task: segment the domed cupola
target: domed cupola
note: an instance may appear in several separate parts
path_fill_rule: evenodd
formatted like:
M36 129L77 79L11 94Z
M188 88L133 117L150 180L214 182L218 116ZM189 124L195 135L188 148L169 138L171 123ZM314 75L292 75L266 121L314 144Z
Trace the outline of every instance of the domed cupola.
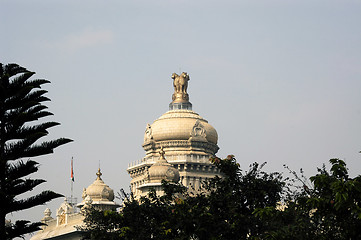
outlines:
M162 180L164 180L177 183L180 180L179 171L172 166L174 165L169 164L165 158L164 156L165 152L163 151L163 147L161 147L160 153L159 151L160 156L159 160L155 163L148 169L149 173L149 181L150 183L154 183L156 182L161 183Z
M86 189L86 195L90 196L93 201L113 201L114 199L114 191L107 185L104 182L101 178L102 173L101 172L99 167L97 174L96 172L97 177L95 181L90 185Z
M153 189L157 195L163 195L164 193L162 185L162 179L169 182L178 183L180 179L180 175L179 170L175 168L172 164L168 163L164 156L165 154L162 146L159 152L160 157L150 166L144 169L143 173L142 184L138 186L137 190L137 194L134 196L147 196L150 190Z
M143 148L145 149L147 157L156 156L162 146L168 154L182 154L186 153L206 155L215 155L219 148L217 147L218 136L216 131L207 121L192 110L192 105L189 101L189 96L187 92L188 82L190 78L188 74L184 72L180 75L173 73L172 75L174 90L172 97L172 101L169 105L169 111L164 114L151 124L147 124L145 132Z
M97 177L95 181L85 189L84 187L82 197L83 201L77 205L81 208L81 207L85 205L89 201L91 201L92 205L97 207L99 209L105 210L110 209L114 209L119 206L113 201L114 199L114 191L109 186L105 184L101 177L103 175L102 174L99 167L97 174L96 172Z

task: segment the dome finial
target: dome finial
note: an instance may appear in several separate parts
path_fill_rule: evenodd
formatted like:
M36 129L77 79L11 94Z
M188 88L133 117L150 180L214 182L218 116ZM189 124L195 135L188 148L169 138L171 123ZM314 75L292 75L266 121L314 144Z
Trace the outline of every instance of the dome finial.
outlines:
M98 172L96 173L97 177L97 180L103 180L101 178L102 174L100 168L98 168Z
M190 79L189 74L185 73L187 72L182 72L179 76L177 73L173 73L171 77L173 80L174 92L172 96L172 101L169 106L170 110L184 109L191 110L192 106L192 105L189 101L189 96L187 92L188 82Z

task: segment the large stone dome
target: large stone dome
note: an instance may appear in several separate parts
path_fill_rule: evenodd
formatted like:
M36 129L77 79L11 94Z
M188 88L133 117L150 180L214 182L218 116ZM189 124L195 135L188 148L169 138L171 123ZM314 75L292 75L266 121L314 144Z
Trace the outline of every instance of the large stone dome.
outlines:
M186 92L190 75L184 72L180 75L173 73L172 78L174 82L175 93L171 96L173 101L169 104L169 111L165 113L151 124L148 123L145 131L143 147L146 152L146 157L156 157L159 150L163 146L168 155L198 154L203 156L210 155L215 155L219 148L217 145L218 137L216 130L207 121L192 110L192 105L189 101L189 94Z
M152 133L152 139L157 142L159 141L178 140L189 140L191 136L204 136L206 141L217 145L218 136L216 130L203 118L193 111L189 110L171 110L162 115L161 117L154 121L155 122L151 125ZM147 141L147 132L145 136L145 141Z

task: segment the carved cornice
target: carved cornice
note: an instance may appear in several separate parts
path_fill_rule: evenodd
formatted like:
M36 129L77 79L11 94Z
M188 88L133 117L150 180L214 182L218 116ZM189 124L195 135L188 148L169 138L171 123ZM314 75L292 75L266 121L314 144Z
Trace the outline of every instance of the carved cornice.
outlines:
M208 121L203 118L197 113L193 111L189 110L173 110L175 111L170 111L164 114L160 117L157 120L173 118L188 118L199 119L208 123Z
M145 143L142 145L145 151L147 152L154 151L158 151L161 147L166 148L172 148L176 149L177 148L181 149L182 148L191 151L195 149L203 150L207 153L209 153L213 155L219 150L219 147L215 144L209 142L199 141L198 141L194 139L189 139L191 140L172 140L155 142L153 141L149 141Z

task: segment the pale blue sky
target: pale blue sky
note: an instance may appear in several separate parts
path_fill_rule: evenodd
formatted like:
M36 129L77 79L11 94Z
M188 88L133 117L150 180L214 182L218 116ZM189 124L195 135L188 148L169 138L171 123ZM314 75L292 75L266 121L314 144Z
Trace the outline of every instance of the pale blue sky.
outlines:
M167 111L173 89L171 76L173 72L185 71L190 74L189 91L193 109L212 124L218 131L220 149L218 157L234 154L244 169L253 161L268 162L267 170L285 171L281 165L286 164L295 170L303 167L308 175L314 174L316 169L333 157L345 159L353 176L361 172L361 95L361 2L356 0L322 1L313 0L213 1L72 1L63 0L6 1L0 2L0 63L15 62L37 73L35 77L49 79L52 83L46 87L52 100L48 105L55 116L47 120L58 120L62 125L51 130L49 138L68 137L76 141L56 150L54 154L36 159L42 163L40 170L34 177L46 178L49 182L34 190L51 189L66 195L70 194L70 158L74 156L75 194L80 200L82 188L92 183L100 160L104 181L116 191L121 188L128 188L130 179L125 171L128 163L145 156L141 145L146 124L150 123ZM20 217L39 220L45 207L19 213ZM54 213L62 200L57 200L48 205Z

